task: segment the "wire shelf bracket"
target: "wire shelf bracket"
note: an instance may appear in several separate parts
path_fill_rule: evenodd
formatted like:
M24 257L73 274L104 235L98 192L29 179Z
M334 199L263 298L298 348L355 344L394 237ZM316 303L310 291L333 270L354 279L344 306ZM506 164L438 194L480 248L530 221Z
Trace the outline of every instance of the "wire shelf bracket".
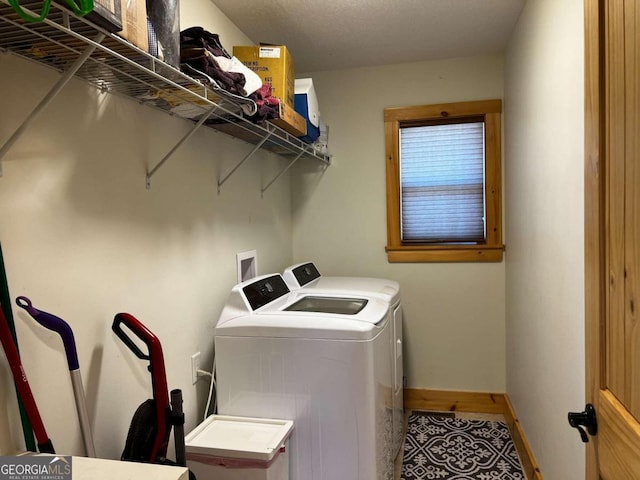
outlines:
M218 181L217 186L217 191L220 195L222 185L236 172L238 168L254 155L262 146L269 138L272 134L272 132L268 132L262 139L243 159L234 166L228 174Z
M204 123L219 107L215 104L207 113L202 116L198 122L194 124L187 134L185 134L167 154L146 174L146 188L151 189L151 178L164 164L185 142L189 140Z
M82 54L63 74L38 104L25 119L4 144L0 148L0 162L12 146L18 140L33 121L55 98L66 85L74 76L97 47L97 45L106 37L100 32L94 39L95 44L89 44Z
M300 159L304 152L304 149L275 177L263 187L261 189L261 197L263 197L267 189L281 177Z

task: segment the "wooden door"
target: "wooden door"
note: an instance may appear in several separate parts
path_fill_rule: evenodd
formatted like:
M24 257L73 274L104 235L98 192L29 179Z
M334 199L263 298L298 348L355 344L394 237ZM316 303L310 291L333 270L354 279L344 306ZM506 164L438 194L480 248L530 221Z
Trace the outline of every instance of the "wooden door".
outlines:
M588 401L595 405L599 432L587 446L587 478L610 480L640 479L640 0L585 0L585 75L586 79L585 126L586 147L585 182L587 393Z

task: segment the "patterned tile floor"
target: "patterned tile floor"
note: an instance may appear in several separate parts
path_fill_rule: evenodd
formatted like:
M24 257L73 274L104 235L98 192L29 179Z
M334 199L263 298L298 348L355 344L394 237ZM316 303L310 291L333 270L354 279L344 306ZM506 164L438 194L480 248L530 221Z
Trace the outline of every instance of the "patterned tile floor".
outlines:
M474 420L496 421L505 422L504 416L500 414L468 413L470 412L455 412L455 418ZM401 475L403 459L404 442L394 463L394 480L401 480ZM404 416L405 432L409 417L413 412L413 410L407 409ZM421 412L425 410L417 410Z

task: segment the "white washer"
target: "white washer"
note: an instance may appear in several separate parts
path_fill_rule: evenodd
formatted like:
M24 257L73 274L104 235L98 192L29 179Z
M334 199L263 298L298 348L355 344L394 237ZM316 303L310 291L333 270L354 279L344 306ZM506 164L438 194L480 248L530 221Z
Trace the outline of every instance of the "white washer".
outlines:
M311 295L297 291L291 292L280 275L274 273L234 286L216 327L215 340L218 408L220 414L294 420L295 428L290 440L291 480L389 480L393 479L392 436L392 376L390 358L392 321L387 302L373 296L336 294Z
M302 288L313 289L319 292L326 292L359 294L378 297L388 302L392 307L400 304L400 292L398 282L392 280L377 278L337 276L323 276L312 261L293 265L284 270L282 277L291 291Z
M392 455L394 459L401 447L404 436L404 407L403 390L404 386L403 367L403 335L402 322L403 316L398 282L391 280L378 278L335 276L322 276L313 262L306 262L289 266L283 273L283 277L290 290L316 295L333 294L365 295L379 298L388 303L392 314L393 321L392 332L391 361L393 393L393 415L392 422L393 450Z

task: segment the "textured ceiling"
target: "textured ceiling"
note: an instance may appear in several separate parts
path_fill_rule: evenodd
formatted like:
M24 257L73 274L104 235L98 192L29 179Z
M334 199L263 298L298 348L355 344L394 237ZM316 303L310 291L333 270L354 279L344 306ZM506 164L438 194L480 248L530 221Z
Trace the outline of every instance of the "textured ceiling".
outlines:
M293 54L298 72L308 72L478 55L503 51L526 0L261 0L211 0L255 43L285 44Z

